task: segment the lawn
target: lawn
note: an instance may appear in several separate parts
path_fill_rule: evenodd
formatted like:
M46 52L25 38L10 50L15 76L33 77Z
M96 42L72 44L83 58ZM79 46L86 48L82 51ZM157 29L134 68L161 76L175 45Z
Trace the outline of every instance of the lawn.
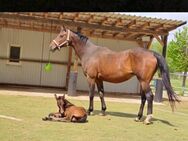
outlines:
M100 102L95 102L95 112L94 116L88 116L88 123L71 123L55 122L43 121L40 119L48 114L48 113L57 111L55 100L53 98L18 96L12 96L0 95L0 115L4 115L11 116L22 119L22 121L16 121L8 119L0 118L0 141L68 141L152 141L188 141L188 103L183 102L183 103L177 105L177 109L175 113L172 113L169 105L165 101L165 105L154 105L154 117L153 124L149 125L145 125L141 122L137 123L134 120L138 111L139 105L137 104L133 104L113 102L107 102L107 116L102 117L98 115L100 108ZM73 103L77 105L87 107L88 105L88 101L70 100Z

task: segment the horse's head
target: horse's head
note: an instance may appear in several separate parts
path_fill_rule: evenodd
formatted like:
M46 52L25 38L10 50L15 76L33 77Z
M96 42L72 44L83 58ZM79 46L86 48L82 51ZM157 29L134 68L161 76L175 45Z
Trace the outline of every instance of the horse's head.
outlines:
M52 42L50 44L50 50L53 51L54 51L58 49L61 50L59 49L65 46L68 46L70 39L70 31L71 30L67 29L63 26L63 28L62 26L60 32L54 40L52 40Z
M59 109L59 113L63 114L65 110L65 103L66 105L65 100L65 95L61 96L57 96L55 93L54 95L57 102L57 105Z

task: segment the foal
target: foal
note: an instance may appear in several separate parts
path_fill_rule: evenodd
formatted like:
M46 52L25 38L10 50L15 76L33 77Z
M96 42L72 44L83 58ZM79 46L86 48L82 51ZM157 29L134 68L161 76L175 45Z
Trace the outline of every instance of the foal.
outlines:
M48 120L62 121L79 122L86 122L87 116L86 110L82 107L78 107L71 103L67 100L65 99L65 95L61 96L57 96L56 94L54 95L57 102L57 105L59 109L59 112L55 113L50 113L48 117L43 120L47 120L50 119Z

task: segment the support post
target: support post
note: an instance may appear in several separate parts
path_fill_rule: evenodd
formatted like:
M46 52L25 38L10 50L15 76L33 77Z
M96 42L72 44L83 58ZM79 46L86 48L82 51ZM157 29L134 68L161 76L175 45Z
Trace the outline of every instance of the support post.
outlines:
M69 47L69 51L68 60L67 68L66 81L66 90L68 90L69 79L70 75L71 64L72 58L72 47Z
M166 58L166 54L167 44L168 35L164 35L163 37L162 35L163 45L163 49L162 54L164 58Z
M73 70L71 71L69 77L70 75L69 79L68 88L68 95L71 96L76 96L76 89L77 83L78 69L78 57L76 53L75 54L74 62L73 66ZM77 32L80 32L81 34L81 28L79 27L77 27Z

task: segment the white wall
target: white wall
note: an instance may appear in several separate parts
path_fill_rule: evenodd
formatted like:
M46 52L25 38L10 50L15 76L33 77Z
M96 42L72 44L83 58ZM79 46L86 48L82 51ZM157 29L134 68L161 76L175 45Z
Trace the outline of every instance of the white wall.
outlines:
M52 67L53 67L52 71L48 73L44 71L44 64L31 62L22 62L18 65L13 65L8 63L7 60L0 60L0 83L28 84L33 85L42 85L49 86L64 87L66 82L66 72L67 66L63 65L53 64ZM52 39L57 35L53 34L40 32L21 30L16 29L0 28L0 57L8 57L9 52L8 46L9 44L16 45L21 45L21 58L32 59L39 59L48 60L49 50L49 44ZM134 47L138 47L138 44L134 42L117 40L104 39L94 38L90 38L91 41L97 45L109 47L111 49L116 51L120 51ZM115 84L105 82L104 85L105 91L114 92L118 92L135 93L139 92L138 82L136 78L132 78L132 79L123 83ZM68 61L68 48L62 48L61 51L56 51L55 53L51 53L50 60L57 61ZM78 66L78 73L77 90L88 90L88 85L85 76L83 75L82 68ZM74 53L73 51L72 61L74 61Z

